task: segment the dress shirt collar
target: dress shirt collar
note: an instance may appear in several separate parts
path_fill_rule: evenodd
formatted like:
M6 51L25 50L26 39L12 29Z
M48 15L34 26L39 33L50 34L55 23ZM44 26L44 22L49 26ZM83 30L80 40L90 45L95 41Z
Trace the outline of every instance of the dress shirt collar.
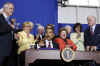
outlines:
M5 19L9 19L9 15L8 17L4 11L3 14L3 15Z

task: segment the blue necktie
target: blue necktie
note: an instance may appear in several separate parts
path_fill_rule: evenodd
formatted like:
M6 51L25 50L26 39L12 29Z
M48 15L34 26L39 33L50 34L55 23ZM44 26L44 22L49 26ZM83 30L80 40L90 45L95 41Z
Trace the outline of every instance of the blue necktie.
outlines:
M6 20L9 26L11 23L8 18Z

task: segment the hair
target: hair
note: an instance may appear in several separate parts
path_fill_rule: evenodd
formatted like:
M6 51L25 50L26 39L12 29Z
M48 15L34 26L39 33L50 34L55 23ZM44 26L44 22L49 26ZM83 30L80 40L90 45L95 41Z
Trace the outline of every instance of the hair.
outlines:
M47 30L49 30L49 29L52 30L53 32L55 31L51 28L49 28L47 29L46 30L46 34L47 32Z
M44 26L40 25L38 26L38 30L42 28L44 31Z
M67 25L66 24L65 29L68 28L73 28L69 25Z
M60 35L62 31L66 31L67 35L68 33L68 31L64 28L60 28L58 34Z
M3 8L8 8L10 4L14 5L12 4L14 3L8 2L6 2L3 6Z
M94 16L87 16L87 21L89 18L90 17L91 17L95 19L96 22L96 17Z
M23 23L23 28L28 25L28 26L33 27L34 25L32 22L28 21L27 21Z
M74 32L76 32L75 28L76 29L79 25L80 27L80 32L82 32L82 25L80 23L76 23L73 28Z
M54 25L52 24L48 24L46 27L46 29L53 29L54 31Z

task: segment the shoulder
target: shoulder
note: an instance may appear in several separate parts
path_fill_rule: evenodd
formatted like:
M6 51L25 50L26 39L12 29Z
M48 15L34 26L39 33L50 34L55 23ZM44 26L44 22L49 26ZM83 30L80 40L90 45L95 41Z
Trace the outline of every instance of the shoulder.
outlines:
M77 33L73 32L75 33L71 33L70 36L72 37L77 35Z
M81 35L84 35L84 32L81 32Z
M29 35L33 38L34 38L34 35L32 34Z
M54 41L55 42L61 42L62 40L62 39L58 37L59 38L55 38Z
M95 26L97 27L95 28L100 29L100 24Z
M68 39L67 40L68 42L72 42L72 40Z
M3 17L3 15L4 14L0 13L0 17Z
M20 31L19 33L18 31L18 35L24 35L25 34L24 31Z
M87 27L84 32L85 34L89 32L89 27Z

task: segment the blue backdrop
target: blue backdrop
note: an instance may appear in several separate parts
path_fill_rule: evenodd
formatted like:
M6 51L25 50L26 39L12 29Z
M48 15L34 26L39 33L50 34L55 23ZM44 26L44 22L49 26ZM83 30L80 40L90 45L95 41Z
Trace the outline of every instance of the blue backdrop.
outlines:
M0 0L0 9L2 7L5 2L10 2L14 3L15 7L15 11L13 16L11 17L16 18L17 21L16 22L20 23L20 28L21 26L21 24L25 21L33 21L34 25L35 23L34 31L32 32L36 32L37 28L36 24L43 24L41 25L46 26L48 24L53 24L57 25L57 20L58 14L57 16L58 11L57 0ZM57 26L54 28L57 29Z

